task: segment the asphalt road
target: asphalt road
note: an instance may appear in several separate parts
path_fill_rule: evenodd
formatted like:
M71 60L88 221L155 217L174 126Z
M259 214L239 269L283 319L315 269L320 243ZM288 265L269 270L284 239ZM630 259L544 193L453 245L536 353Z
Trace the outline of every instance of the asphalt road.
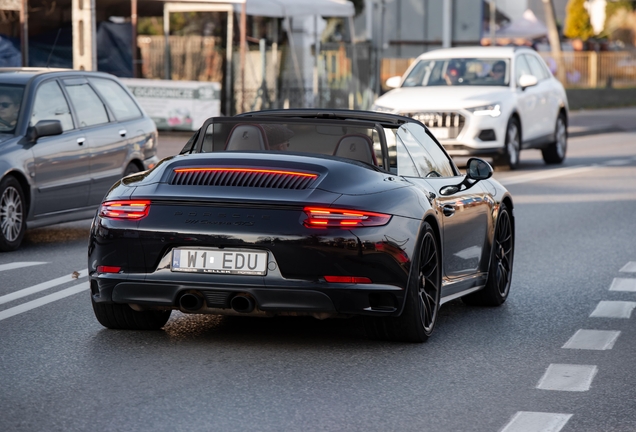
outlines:
M175 314L162 332L110 331L101 327L92 314L85 276L88 221L30 230L20 251L0 254L0 431L232 431L236 430L381 431L499 431L628 432L636 430L636 326L632 312L636 304L636 133L628 132L571 138L567 162L560 167L545 167L538 151L523 152L521 170L494 174L512 193L516 203L517 239L512 288L508 301L500 308L467 307L459 300L444 304L435 334L427 343L416 345L368 341L358 320L272 319L223 318ZM7 268L23 262L40 263L20 268Z

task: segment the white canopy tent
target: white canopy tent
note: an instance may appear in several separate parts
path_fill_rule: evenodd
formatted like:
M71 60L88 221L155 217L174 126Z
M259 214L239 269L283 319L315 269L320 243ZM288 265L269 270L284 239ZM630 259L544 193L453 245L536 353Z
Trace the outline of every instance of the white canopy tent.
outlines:
M509 24L496 31L495 36L496 39L524 39L528 40L542 37L548 34L547 28L535 15L529 8L523 13L522 17L512 20Z

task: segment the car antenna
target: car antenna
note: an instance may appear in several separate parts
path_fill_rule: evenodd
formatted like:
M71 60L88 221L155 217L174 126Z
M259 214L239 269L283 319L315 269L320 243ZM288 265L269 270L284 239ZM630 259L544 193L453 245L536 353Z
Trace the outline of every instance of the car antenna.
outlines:
M58 30L53 46L50 53L49 54L46 65L46 68L49 68L49 64L51 59L52 54L56 46L59 36L61 32L61 26Z

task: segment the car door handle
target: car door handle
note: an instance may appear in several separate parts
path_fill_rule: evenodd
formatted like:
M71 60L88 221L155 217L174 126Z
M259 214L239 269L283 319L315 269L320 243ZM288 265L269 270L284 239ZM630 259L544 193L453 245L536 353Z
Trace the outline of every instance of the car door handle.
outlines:
M125 129L123 129L119 131L119 133L121 137L125 137L127 132Z
M85 141L85 137L82 137L77 139L77 144L81 146L83 145Z
M449 217L455 214L455 207L451 205L445 205L442 207L442 211L445 216Z

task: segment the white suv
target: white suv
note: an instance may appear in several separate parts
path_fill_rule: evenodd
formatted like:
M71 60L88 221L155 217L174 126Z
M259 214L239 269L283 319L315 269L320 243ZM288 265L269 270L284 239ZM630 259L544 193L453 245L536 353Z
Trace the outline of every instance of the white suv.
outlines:
M372 110L400 114L417 119L423 122L452 156L491 156L495 165L513 168L518 166L520 149L540 148L546 164L560 164L565 158L567 143L568 105L565 89L551 73L541 58L532 49L513 47L468 47L436 50L425 53L417 58L402 77L393 77L387 80L387 86L395 88L376 100Z

